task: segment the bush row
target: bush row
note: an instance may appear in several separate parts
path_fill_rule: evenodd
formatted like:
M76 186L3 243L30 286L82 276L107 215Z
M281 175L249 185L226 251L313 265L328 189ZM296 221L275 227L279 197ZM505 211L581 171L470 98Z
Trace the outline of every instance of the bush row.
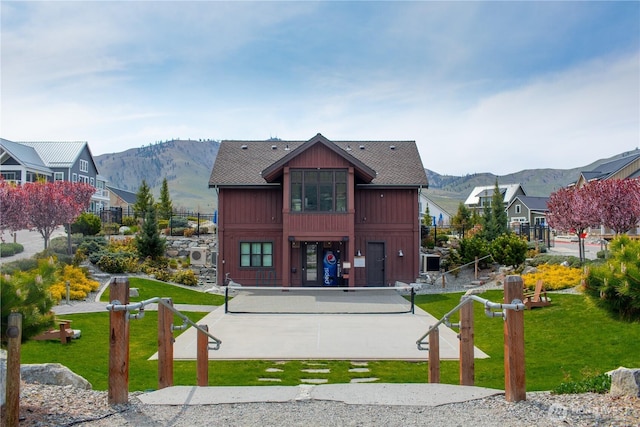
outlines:
M24 251L24 246L18 243L0 243L0 257L8 257L20 253Z

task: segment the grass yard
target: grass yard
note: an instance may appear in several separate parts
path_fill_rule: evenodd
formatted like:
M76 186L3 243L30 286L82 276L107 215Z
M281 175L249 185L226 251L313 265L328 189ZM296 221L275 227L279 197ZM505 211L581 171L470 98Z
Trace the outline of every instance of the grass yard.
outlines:
M156 297L171 298L174 304L216 305L224 305L224 296L201 292L178 286L174 286L164 282L144 278L134 277L129 277L130 288L138 288L139 296L130 298L130 302L138 302L150 299ZM107 288L100 297L100 301L105 302L109 302L109 292Z
M621 366L640 367L640 322L630 323L613 320L582 295L552 294L552 306L525 312L526 366L527 390L549 390L564 382L579 380L586 376L604 372ZM209 385L299 385L302 378L327 378L330 383L343 383L359 377L377 377L379 382L400 383L426 382L428 375L427 362L369 361L367 373L350 372L352 361L210 361ZM108 389L109 314L105 312L63 316L73 321L73 328L82 330L82 337L65 346L55 341L31 341L22 346L22 364L55 362L63 364L92 383L94 390ZM129 391L157 389L157 361L146 360L157 351L157 312L147 311L143 319L131 321ZM503 344L503 320L485 317L481 304L474 303L475 331L475 344L489 355L490 359L476 359L476 385L504 389ZM161 282L132 278L131 287L139 287L141 300L159 296L172 298L175 304L222 304L222 297L173 286ZM461 294L416 295L416 304L437 317L441 317L459 302ZM179 385L196 385L196 362L175 361L174 366L174 384ZM441 365L442 383L458 384L458 362L443 361ZM490 291L481 295L493 301L502 301L502 291ZM184 313L196 323L207 313ZM329 373L302 373L303 368L329 370ZM281 379L277 383L258 380L265 377Z

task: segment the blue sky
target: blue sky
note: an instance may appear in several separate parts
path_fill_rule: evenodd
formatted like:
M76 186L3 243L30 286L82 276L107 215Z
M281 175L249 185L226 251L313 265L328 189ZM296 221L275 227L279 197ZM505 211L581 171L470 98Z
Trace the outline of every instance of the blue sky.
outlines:
M1 137L12 140L87 140L94 155L116 152L174 138L307 140L319 132L334 140L416 140L424 166L442 174L461 175L479 172L505 174L531 168L572 168L640 146L640 2L104 2L1 2Z

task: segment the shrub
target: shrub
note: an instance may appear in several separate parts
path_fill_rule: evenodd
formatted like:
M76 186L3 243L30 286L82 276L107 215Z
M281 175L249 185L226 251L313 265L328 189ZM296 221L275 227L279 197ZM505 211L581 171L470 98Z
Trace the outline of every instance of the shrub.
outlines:
M640 320L640 240L632 241L627 235L621 235L613 240L610 245L610 256L604 264L592 267L588 270L585 286L585 292L596 304L605 309L615 316L625 320Z
M209 231L208 227L200 227L200 233L203 234L208 234L209 232Z
M179 268L178 267L178 260L174 259L171 259L168 264L170 268L175 269Z
M124 226L131 227L139 225L138 224L138 220L134 217L128 216L122 218L122 225Z
M171 218L169 226L172 228L184 228L188 226L188 220L185 218L175 216Z
M478 235L474 235L473 237L463 239L460 243L460 253L463 263L467 263L475 261L476 256L480 259L490 254L489 245L486 240ZM479 262L480 268L486 268L488 265L488 260L485 258Z
M8 257L20 253L24 251L24 246L18 243L0 243L0 257Z
M100 232L102 224L100 217L92 213L86 212L82 212L71 225L71 233L79 233L85 235L96 235Z
M105 251L108 245L107 241L104 237L100 236L94 237L87 237L79 244L78 249L82 251L90 258L91 262L95 263L96 261L91 260L92 255L98 252Z
M19 271L27 271L35 269L38 267L38 260L34 258L25 259L17 260L10 262L6 262L0 263L0 270L3 274L7 274L11 275ZM1 300L0 303L1 306Z
M195 231L193 228L185 228L183 233L184 237L192 237L194 235Z
M189 286L197 286L198 280L193 270L189 269L184 269L186 270L181 270L176 273L173 278L174 282L182 284Z
M70 293L70 299L77 300L84 300L90 292L96 291L99 287L99 282L92 280L87 277L86 273L83 269L70 265L66 265L62 271L62 277L50 287L51 296L54 300L59 301L66 297L66 282L69 281Z
M120 226L120 224L114 223L110 223L108 224L103 224L102 229L102 233L108 235L118 234Z
M104 252L96 264L102 271L113 274L116 274L128 272L135 272L139 271L139 268L137 260L137 254L126 252Z
M490 243L490 250L494 261L503 265L515 267L525 262L528 244L527 241L512 233L508 233L499 236Z
M182 227L177 227L179 228L172 228L171 231L171 235L174 236L184 236L184 232L186 228Z
M160 219L156 222L158 222L158 228L161 230L167 229L169 225L169 220L164 219Z
M585 377L583 380L575 382L568 382L562 383L551 392L554 394L569 394L592 393L604 394L609 392L611 385L611 377L606 374L599 374Z
M581 264L579 258L574 256L553 255L545 254L541 254L536 256L528 262L528 264L535 267L540 265L547 264L553 265L566 263L569 267L580 268Z
M580 268L568 267L558 264L544 264L537 267L537 272L528 273L521 275L525 286L529 289L534 289L538 280L543 280L545 289L550 290L556 290L570 288L577 286L580 284L582 277L582 271Z

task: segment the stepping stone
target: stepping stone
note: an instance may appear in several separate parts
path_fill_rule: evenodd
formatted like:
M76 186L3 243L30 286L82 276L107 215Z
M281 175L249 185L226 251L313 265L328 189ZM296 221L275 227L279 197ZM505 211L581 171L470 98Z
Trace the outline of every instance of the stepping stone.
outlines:
M351 379L350 383L366 383L375 382L379 380L379 378L353 378L355 379Z
M351 361L351 365L356 366L368 366L368 362L364 361Z
M268 382L281 382L281 379L277 378L258 378L259 381Z
M287 361L277 361L275 362L274 363L274 364L279 365L283 365L287 363Z
M302 379L300 380L302 383L313 384L321 384L328 383L328 379Z
M353 368L349 369L349 372L355 373L359 373L370 372L370 369L368 368Z
M326 366L327 364L328 363L318 362L303 362L303 364L310 366Z
M283 372L283 370L278 368L268 368L264 371L272 373L275 372Z
M310 373L330 373L330 369L302 369L301 371L303 372Z

